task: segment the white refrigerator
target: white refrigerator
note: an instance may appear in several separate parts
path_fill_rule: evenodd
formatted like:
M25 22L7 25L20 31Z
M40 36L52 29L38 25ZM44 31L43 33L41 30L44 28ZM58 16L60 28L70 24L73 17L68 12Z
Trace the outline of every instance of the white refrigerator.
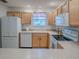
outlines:
M19 33L21 30L21 19L18 17L14 17L8 16L6 17L2 17L0 18L1 24L1 35L0 35L2 43L2 48L18 48L19 46Z

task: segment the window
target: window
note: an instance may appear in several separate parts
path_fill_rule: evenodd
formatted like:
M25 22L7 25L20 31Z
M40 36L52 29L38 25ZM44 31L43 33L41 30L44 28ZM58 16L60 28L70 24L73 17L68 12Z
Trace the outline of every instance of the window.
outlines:
M61 14L55 17L57 18L54 20L56 20L55 24L58 26L69 26L69 13L65 13Z
M47 13L43 12L34 12L32 18L32 25L35 26L46 26L48 24L47 17Z
M64 21L62 17L60 16L56 16L56 21L55 22L56 26L64 26Z

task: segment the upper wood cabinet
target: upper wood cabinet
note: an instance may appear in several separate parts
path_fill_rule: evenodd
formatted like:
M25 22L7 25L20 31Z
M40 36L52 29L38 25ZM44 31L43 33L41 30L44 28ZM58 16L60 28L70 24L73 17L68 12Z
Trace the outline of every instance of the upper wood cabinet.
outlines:
M31 24L32 13L31 15L31 13L22 13L22 24Z
M16 16L21 17L22 23L23 24L31 24L31 21L32 13L27 12L29 13L25 12L21 12L13 11L9 11L8 13L7 11L7 16Z
M48 14L48 24L51 25L55 24L55 17L62 13L62 6L58 8L54 11L49 13Z
M54 16L53 12L49 13L48 14L48 23L49 25L53 25L54 23Z
M69 2L67 0L64 5L61 6L62 10L62 14L63 12L66 13L64 12L69 12Z
M20 12L10 11L8 13L7 11L7 16L16 16L20 17Z
M55 23L55 18L58 14L57 10L56 10L53 12L48 13L48 24L50 25L54 25Z
M62 7L59 7L57 10L57 14L60 15L62 12Z
M15 12L7 12L7 16L15 16Z
M53 12L55 17L56 16L58 15L58 10L57 9Z
M70 25L77 26L75 25L79 25L79 0L71 0L70 3Z

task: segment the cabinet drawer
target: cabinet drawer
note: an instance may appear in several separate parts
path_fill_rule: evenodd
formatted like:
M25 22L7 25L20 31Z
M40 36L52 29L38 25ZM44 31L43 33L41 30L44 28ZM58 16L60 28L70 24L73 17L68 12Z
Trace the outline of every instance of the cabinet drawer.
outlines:
M43 36L47 37L48 35L48 33L33 33L33 36Z

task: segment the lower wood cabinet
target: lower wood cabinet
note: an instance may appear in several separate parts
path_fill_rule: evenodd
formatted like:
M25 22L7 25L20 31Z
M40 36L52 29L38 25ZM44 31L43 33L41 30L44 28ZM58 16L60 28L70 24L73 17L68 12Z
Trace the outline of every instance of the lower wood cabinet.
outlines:
M32 39L32 47L35 48L39 48L40 47L39 44L40 44L39 37L37 37L33 36ZM33 33L33 35L34 35L34 34Z
M33 33L32 36L32 47L35 48L49 48L49 34L47 33Z

